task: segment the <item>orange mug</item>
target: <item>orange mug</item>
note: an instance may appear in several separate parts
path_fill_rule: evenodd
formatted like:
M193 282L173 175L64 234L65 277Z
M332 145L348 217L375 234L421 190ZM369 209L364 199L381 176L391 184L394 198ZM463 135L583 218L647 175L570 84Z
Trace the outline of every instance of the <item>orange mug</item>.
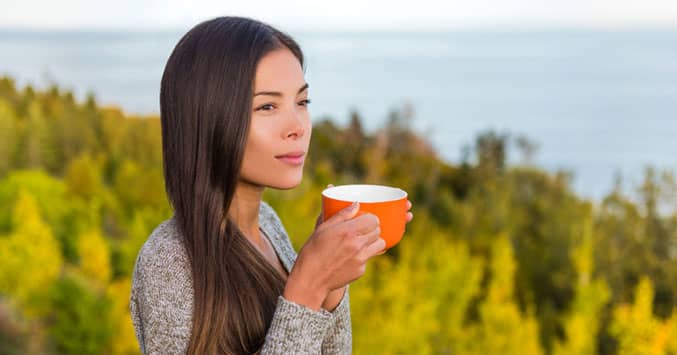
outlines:
M360 205L356 215L367 213L375 214L380 220L381 237L386 241L386 250L399 243L403 236L405 230L407 210L407 192L398 188L380 185L358 184L342 185L330 187L322 191L323 220L327 220L339 211L349 206L357 200Z

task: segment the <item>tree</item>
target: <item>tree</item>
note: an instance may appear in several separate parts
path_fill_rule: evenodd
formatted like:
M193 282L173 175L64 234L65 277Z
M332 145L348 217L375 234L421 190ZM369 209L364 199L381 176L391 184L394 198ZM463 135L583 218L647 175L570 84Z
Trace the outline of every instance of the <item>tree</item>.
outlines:
M74 270L69 270L63 277L57 281L48 292L49 298L50 314L48 318L48 325L51 337L59 354L104 354L110 352L113 333L113 323L111 319L111 313L112 303L107 297L92 290L88 285L87 281Z
M13 109L7 101L0 97L0 176L4 176L13 166L12 166L15 156L16 144L17 120Z
M392 250L372 262L363 277L351 285L352 316L354 320L354 341L356 352L368 354L430 354L442 351L452 351L465 335L462 329L468 304L479 291L482 262L477 258L471 256L464 242L450 242L449 236L423 222L419 230L411 230L395 248L399 248L397 259L391 256ZM425 240L415 238L422 235L426 236ZM427 217L421 216L420 220L424 221Z
M509 239L504 235L497 237L492 246L491 261L489 267L490 279L486 296L479 306L479 322L470 327L464 350L459 354L518 354L522 355L543 354L539 342L539 336L538 323L529 313L522 315L513 298L514 286L514 276L516 265Z
M104 187L100 169L98 164L87 154L82 154L70 162L66 170L65 179L69 193L86 201L92 200L94 198L103 194Z
M110 283L107 290L107 298L112 302L111 307L111 316L114 338L112 345L112 354L117 355L138 354L140 349L136 338L131 317L129 313L129 297L131 290L131 280L128 278L123 278Z
M43 222L34 198L28 192L21 190L14 208L12 233L8 236L0 238L0 293L8 295L27 316L36 316L41 314L45 311L42 307L40 296L47 294L47 290L60 274L63 262L59 246L48 225Z
M576 287L576 295L571 305L569 313L564 320L565 342L556 342L554 349L554 355L564 355L568 354L589 355L597 354L597 335L599 330L601 314L610 297L610 291L604 280L598 279L592 280L594 265L594 240L592 234L592 222L589 217L583 226L580 244L570 253L578 276Z
M81 235L78 239L79 269L86 277L94 282L99 287L104 287L108 284L111 277L111 267L109 247L106 241L98 231L91 231Z
M654 290L651 280L646 277L642 277L636 287L635 292L635 299L633 304L622 304L616 307L613 312L613 322L610 327L610 332L617 337L619 345L618 355L651 355L666 354L670 339L675 337L677 332L673 332L671 321L662 321L654 317L652 310L653 306Z

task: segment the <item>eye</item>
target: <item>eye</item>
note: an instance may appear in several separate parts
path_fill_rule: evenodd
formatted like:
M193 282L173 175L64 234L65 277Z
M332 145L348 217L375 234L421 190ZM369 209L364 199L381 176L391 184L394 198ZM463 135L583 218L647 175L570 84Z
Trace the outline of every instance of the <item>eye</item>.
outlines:
M312 102L310 99L306 99L304 100L303 100L298 104L302 106L306 106Z
M256 109L257 111L261 110L262 111L269 111L275 108L273 104L265 104Z

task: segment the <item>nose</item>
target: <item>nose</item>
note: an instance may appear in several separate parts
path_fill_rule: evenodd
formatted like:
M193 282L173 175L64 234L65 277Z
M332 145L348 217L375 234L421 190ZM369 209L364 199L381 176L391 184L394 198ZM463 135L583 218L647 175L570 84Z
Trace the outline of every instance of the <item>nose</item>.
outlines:
M302 137L305 133L306 128L305 127L305 119L302 113L296 112L294 111L289 114L289 124L285 134L285 138L293 137L298 138Z

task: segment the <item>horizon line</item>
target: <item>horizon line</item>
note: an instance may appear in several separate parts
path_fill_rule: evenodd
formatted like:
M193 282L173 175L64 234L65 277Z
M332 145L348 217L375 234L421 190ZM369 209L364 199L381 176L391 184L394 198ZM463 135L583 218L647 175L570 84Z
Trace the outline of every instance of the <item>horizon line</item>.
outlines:
M464 25L431 27L397 26L393 27L381 26L368 27L364 26L343 27L339 26L330 27L324 26L275 26L285 31L289 32L328 33L429 33L462 32L504 31L509 32L550 31L663 31L677 31L677 24L653 24L600 25L578 24L531 24L527 25L501 24L490 25L483 24L481 25ZM186 26L179 25L173 26L138 27L98 26L74 26L70 27L40 26L0 26L0 32L41 33L47 32L62 33L71 33L75 32L86 33L168 33L185 31L198 23Z

